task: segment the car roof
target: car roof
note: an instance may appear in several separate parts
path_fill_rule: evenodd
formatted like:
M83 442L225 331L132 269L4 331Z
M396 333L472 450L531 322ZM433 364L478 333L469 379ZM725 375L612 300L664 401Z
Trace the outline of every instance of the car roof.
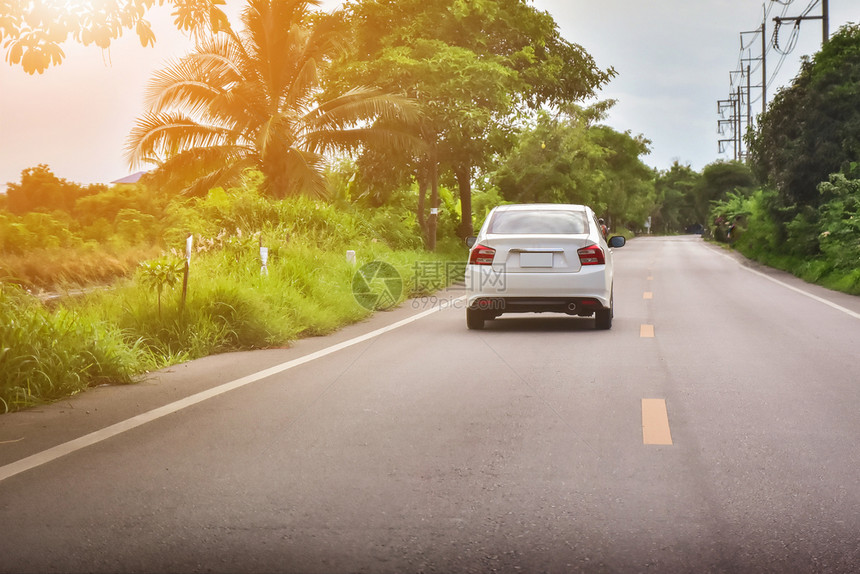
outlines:
M587 206L576 204L563 204L541 203L537 203L533 204L514 204L502 205L495 208L496 211L519 211L523 210L546 211L556 211L560 210L577 211L587 211Z

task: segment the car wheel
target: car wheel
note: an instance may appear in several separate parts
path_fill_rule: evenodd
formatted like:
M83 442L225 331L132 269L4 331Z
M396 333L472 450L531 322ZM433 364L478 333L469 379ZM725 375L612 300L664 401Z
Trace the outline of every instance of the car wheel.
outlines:
M473 330L483 330L486 317L483 311L476 309L466 308L466 321L468 329Z
M614 316L614 297L611 295L610 302L610 308L596 311L595 316L595 328L599 330L607 330L611 329L613 316Z

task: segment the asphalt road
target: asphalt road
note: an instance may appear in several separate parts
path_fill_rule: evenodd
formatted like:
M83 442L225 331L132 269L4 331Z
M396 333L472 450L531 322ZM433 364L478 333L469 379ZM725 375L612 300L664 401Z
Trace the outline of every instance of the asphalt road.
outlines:
M615 322L611 331L595 331L591 320L554 315L502 317L480 332L467 330L456 292L441 297L451 305L437 313L438 301L417 301L329 337L302 341L293 348L213 357L159 372L137 386L102 388L48 407L0 417L0 572L860 572L860 300L804 284L783 274L751 267L694 237L636 239L616 252Z

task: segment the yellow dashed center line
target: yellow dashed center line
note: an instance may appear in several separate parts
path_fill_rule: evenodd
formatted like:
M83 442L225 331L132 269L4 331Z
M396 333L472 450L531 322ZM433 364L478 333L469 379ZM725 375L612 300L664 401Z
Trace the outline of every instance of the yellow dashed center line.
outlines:
M664 399L642 399L642 418L643 444L650 445L673 445L669 425L667 407Z
M640 338L654 338L655 336L654 325L642 324L640 327Z

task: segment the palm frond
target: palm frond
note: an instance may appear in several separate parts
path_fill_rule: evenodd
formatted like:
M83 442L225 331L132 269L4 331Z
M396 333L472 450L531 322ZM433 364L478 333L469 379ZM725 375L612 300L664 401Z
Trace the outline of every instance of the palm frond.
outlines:
M192 149L176 155L162 164L153 174L156 184L186 194L199 195L216 186L227 187L237 183L244 170L257 164L257 159L252 150L236 146L221 146L216 147Z
M125 155L133 169L143 162L157 162L164 158L168 158L188 149L214 147L235 140L234 133L230 130L216 126L201 125L192 118L180 113L162 113L158 114L146 114L137 121L130 134Z
M383 128L379 126L349 129L345 130L312 132L305 135L301 143L303 148L322 155L341 153L353 154L363 147L368 146L383 148L408 149L418 150L424 147L423 141L412 132L393 127L389 128Z
M239 71L233 62L233 51L226 43L219 46L212 46L212 51L204 51L201 47L197 51L171 63L165 68L154 73L147 87L145 98L145 103L150 111L160 111L175 104L176 98L165 98L164 93L178 85L188 84L209 86L215 93L229 89L231 85L240 79Z
M290 148L282 159L283 165L268 165L264 162L264 173L268 173L267 182L271 194L277 197L305 194L318 197L325 197L327 193L326 183L323 173L325 158L318 154L295 148ZM277 170L272 174L272 168Z
M417 124L419 117L419 109L415 100L406 97L389 94L377 89L360 87L355 88L340 96L321 104L305 116L306 125L312 130L329 129L341 129L379 118L386 121L397 120L406 125Z
M301 109L311 100L314 89L319 85L319 72L316 58L305 58L301 66L296 72L285 92L282 102L283 107L291 109Z
M195 50L156 73L149 84L147 95L148 111L137 120L126 145L126 156L132 167L150 162L160 166L158 172L182 183L182 189L195 190L233 178L241 166L256 165L264 174L269 188L279 195L301 192L325 195L324 167L326 154L335 151L355 151L363 145L383 145L414 146L415 139L408 135L409 126L418 122L417 105L411 100L368 88L357 88L320 105L315 100L319 91L321 66L339 50L344 32L333 19L324 18L312 24L313 10L320 6L320 0L248 0L242 15L243 29L238 33L232 29L201 40Z
M249 162L238 162L217 169L202 176L196 179L182 189L181 194L189 196L203 196L215 187L221 187L228 188L239 184L246 169L254 166Z
M289 149L295 146L296 140L296 134L292 127L295 122L288 117L282 114L269 117L265 120L260 127L255 141L261 157L265 157L269 154L270 150L285 149Z

